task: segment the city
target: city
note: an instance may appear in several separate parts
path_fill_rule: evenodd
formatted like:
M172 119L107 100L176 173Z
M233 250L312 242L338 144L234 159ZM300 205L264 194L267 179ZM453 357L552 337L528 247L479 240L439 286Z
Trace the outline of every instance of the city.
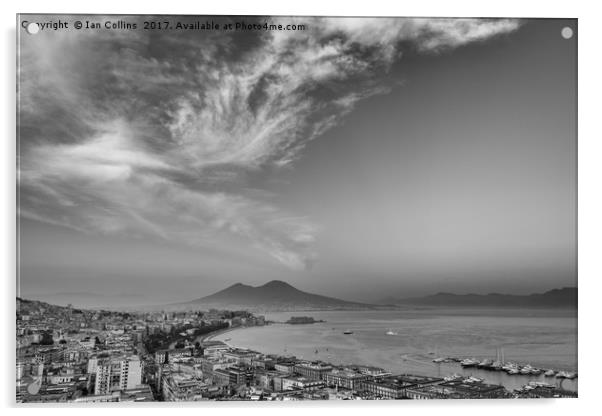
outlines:
M478 378L460 376L432 377L410 374L393 374L385 369L366 365L337 366L323 361L311 361L291 356L272 355L233 346L210 338L236 328L269 325L264 316L242 311L213 310L206 311L133 313L101 310L85 310L17 298L17 327L16 400L21 403L83 403L173 401L240 400L266 401L301 400L455 399L576 397L578 393L563 390L544 383L532 383L519 390L509 391L500 385L489 384Z

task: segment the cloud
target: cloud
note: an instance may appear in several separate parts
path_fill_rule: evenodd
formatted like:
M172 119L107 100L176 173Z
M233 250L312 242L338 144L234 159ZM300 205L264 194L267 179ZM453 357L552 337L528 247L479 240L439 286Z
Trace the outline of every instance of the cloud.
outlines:
M307 218L279 209L276 196L250 189L246 181L253 173L291 168L307 144L340 122L360 100L392 90L399 80L389 72L407 46L423 53L437 53L517 30L519 21L504 19L450 19L278 18L283 24L302 23L308 27L305 31L230 33L153 34L142 31L126 32L43 32L35 37L23 38L20 50L20 173L21 215L87 232L130 235L196 245L208 244L217 240L242 242L267 254L292 269L308 268L317 260L313 247L319 229Z

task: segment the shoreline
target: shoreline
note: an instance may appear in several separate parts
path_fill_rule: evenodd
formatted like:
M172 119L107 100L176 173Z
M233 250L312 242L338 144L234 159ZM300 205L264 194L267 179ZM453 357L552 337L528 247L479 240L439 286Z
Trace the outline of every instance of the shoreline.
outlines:
M232 332L238 329L243 329L249 327L245 327L239 326L241 327L231 327L216 331L212 332L208 334L201 335L196 338L195 337L195 342L197 341L201 343L203 342L210 341L215 337L226 333Z
M325 356L322 346L320 349L320 355L313 355L314 346L309 352L305 351L293 352L297 348L293 347L293 351L273 351L271 347L267 349L252 345L237 345L236 341L230 343L222 341L231 348L250 349L264 353L285 356L296 356L302 359L316 359L335 365L350 365L355 364L359 365L378 366L393 372L414 372L421 375L428 376L462 375L466 377L474 375L483 378L486 382L503 386L509 390L519 388L531 381L550 382L565 390L572 391L578 391L577 380L559 380L546 378L542 375L536 376L516 375L508 375L502 372L493 372L475 368L464 368L456 363L432 363L432 357L425 355L419 359L412 358L410 354L402 354L401 359L405 368L409 364L408 368L400 369L395 369L391 362L375 362L364 357L355 357L360 359L356 361L341 360L333 359L332 355L336 356L336 347L331 349L330 354ZM235 330L264 328L274 326L282 326L283 324L267 325L262 327L244 326L229 328L209 334L204 338L205 342L218 336Z

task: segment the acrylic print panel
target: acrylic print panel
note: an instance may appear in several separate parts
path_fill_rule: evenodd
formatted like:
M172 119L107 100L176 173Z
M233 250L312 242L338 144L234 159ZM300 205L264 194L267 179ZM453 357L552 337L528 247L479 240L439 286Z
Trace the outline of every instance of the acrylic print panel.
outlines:
M21 403L87 403L152 401L514 398L577 397L576 144L576 19L344 18L308 17L49 15L18 15L18 259L16 400Z

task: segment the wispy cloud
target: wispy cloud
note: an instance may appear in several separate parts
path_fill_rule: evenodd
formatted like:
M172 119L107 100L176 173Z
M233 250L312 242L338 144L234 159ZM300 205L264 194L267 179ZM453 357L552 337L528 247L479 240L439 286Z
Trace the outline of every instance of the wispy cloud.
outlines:
M278 18L283 23L304 23L306 31L183 34L132 32L49 32L23 39L20 58L21 150L20 158L21 215L90 232L119 233L203 245L217 238L235 238L268 254L281 263L298 270L311 266L316 256L312 248L318 228L307 218L283 211L269 194L254 192L246 185L247 174L264 170L290 168L301 155L305 145L334 126L364 98L388 92L397 85L389 70L408 46L422 53L437 53L513 31L520 25L516 20L450 19Z

